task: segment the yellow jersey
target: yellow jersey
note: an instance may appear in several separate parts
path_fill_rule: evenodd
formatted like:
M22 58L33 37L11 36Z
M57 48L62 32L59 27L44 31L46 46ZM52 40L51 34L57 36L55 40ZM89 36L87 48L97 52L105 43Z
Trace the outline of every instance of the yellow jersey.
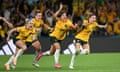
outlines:
M112 34L113 29L112 26L113 25L108 24L106 28L106 30L108 34Z
M15 38L18 39L23 40L25 42L32 42L33 40L32 36L33 36L34 33L35 35L35 28L33 28L29 30L25 27L27 26L20 26L22 27L17 27L16 29L18 33L19 31L19 35Z
M100 17L99 19L102 23L103 22L106 20L107 12L103 11L105 12L100 12L100 16L99 14Z
M75 38L88 42L89 40L89 38L91 34L95 29L98 25L98 23L97 22L91 23L90 23L86 20L85 19L83 23L86 25L84 29L76 34L75 37Z
M36 20L34 17L32 20L34 24L34 27L37 28L41 28L44 24L43 20ZM36 40L38 38L37 35L38 37L39 31L36 31L35 36L36 34Z
M1 24L0 26L0 37L5 38L5 31L3 30Z
M108 23L112 23L112 22L116 16L117 15L116 12L112 12L107 15L108 21Z
M66 36L68 29L69 31L71 27L70 27L72 24L72 22L68 19L64 22L60 20L57 21L54 29L52 33L51 32L49 36L56 37L56 39L61 40L63 40Z
M113 27L114 30L114 34L115 33L119 35L120 35L120 20L119 20L112 25L114 25L114 29Z
M39 27L43 26L44 23L43 20L36 20L34 17L32 20L34 24L35 29L36 28L41 28Z

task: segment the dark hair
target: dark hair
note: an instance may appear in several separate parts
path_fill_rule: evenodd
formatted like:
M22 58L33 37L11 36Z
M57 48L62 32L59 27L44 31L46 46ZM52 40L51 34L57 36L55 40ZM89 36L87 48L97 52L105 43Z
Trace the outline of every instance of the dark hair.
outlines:
M61 17L65 12L66 14L68 13L64 10L60 11L60 13L58 15L58 17Z
M94 14L89 14L88 17L88 19L93 16L97 16Z
M41 11L40 10L36 10L35 13L36 16L38 14L36 13L41 13Z

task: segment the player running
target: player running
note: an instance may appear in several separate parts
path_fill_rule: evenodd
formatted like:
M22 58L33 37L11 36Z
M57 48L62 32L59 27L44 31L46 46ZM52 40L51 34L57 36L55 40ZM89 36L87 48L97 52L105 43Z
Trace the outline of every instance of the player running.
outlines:
M88 20L84 20L82 26L83 24L82 28L83 26L83 29L79 31L79 29L76 35L75 36L75 42L76 40L75 46L75 50L76 48L75 53L72 54L71 62L70 63L69 67L70 69L74 69L74 68L73 65L74 67L74 62L76 57L78 54L79 52L80 54L79 50L80 52L80 48L82 45L83 51L84 54L88 54L90 51L89 40L90 36L92 33L96 28L97 27L102 28L106 28L107 27L107 23L106 25L98 25L98 23L96 21L96 15L92 14L90 14L88 18Z
M70 19L67 17L67 13L64 11L62 11L63 6L64 5L60 4L60 8L59 9L54 15L54 17L55 17L57 21L56 20L56 24L53 31L51 31L53 32L49 34L51 41L51 46L50 53L53 52L54 54L55 66L54 64L55 68L61 68L61 65L59 63L60 49L61 51L60 43L63 39L64 40L68 31L69 30L73 28L75 28L75 27L72 23Z
M31 47L34 48L36 48L37 49L35 53L35 58L32 64L34 65L32 66L39 67L39 63L38 65L37 63L42 56L42 48L40 42L40 38L41 32L43 27L47 28L49 30L53 29L51 28L47 25L46 25L42 19L42 12L41 14L40 10L37 10L35 14L35 18L32 18L33 24L34 22L34 26L37 30L35 34L37 38L34 42L33 42ZM39 57L39 58L38 59L38 57Z
M4 64L6 65L4 65L6 70L10 70L10 64L11 66L11 67L15 68L15 65L16 67L18 57L21 56L28 47L28 46L32 44L32 41L36 40L35 33L36 29L34 28L33 23L31 20L27 20L25 25L20 27L17 27L10 30L8 34L7 41L9 41L11 36L13 32L19 32L19 35L14 38L13 37L13 41L17 48L16 47L16 51L15 54L11 56L7 62Z

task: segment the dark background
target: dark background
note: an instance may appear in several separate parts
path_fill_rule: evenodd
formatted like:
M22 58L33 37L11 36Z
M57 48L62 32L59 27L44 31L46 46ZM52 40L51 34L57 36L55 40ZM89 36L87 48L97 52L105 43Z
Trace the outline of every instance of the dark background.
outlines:
M120 42L120 37L97 37L93 38L93 36L90 40L90 47L91 53L102 52L102 53L105 52L120 52L120 45L119 40ZM41 41L42 49L43 52L47 50L49 50L50 46L50 42L49 37L44 37L42 36L40 40ZM68 46L71 42L72 44L73 37L67 37L63 42L62 40L61 47L62 48L61 53L64 51L62 50L64 50L69 47ZM33 49L29 49L31 48L27 49L28 50L24 53L30 54L35 52L35 50Z

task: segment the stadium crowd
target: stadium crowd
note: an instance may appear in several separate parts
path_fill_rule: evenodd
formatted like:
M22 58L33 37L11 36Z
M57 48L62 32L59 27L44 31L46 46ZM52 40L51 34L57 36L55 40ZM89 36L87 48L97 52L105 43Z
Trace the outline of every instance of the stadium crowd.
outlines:
M59 4L61 1L64 5L64 11L65 9L68 13L69 18L74 21L76 19L82 18L83 19L87 18L87 16L91 13L92 13L96 14L98 19L98 23L102 25L107 24L108 24L107 28L105 29L101 29L97 28L97 29L93 34L93 36L110 36L119 35L120 33L120 8L120 1L118 0L0 0L0 16L3 17L14 25L14 27L16 27L21 26L25 24L25 19L28 18L30 19L34 17L35 13L36 10L40 10L43 14L43 17L44 23L52 27L54 27L55 22L53 18L53 13L59 8ZM7 35L9 28L5 22L2 22L4 21L0 19L0 44L4 41ZM46 35L46 31L44 28L43 34ZM69 32L68 35L71 35Z

